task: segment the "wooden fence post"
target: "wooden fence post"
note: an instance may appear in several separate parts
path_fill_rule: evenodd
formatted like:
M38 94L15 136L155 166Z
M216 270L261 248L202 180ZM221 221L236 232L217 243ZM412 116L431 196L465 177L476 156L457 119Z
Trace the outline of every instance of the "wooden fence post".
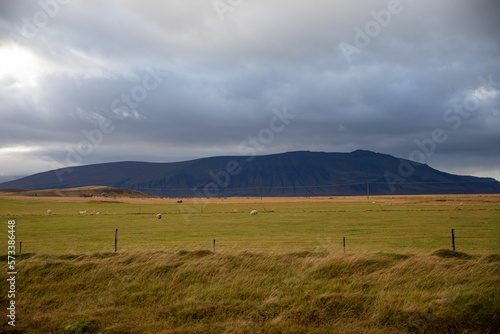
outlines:
M456 249L455 238L455 229L452 229L451 231L452 237L452 241L453 251L457 250Z
M22 241L20 241L19 255L20 254L22 253Z
M213 243L213 250L215 253L216 247L216 241L214 238Z
M343 237L343 248L344 254L346 251L346 239L347 238Z
M118 238L118 229L116 229L115 232L115 252L117 252Z

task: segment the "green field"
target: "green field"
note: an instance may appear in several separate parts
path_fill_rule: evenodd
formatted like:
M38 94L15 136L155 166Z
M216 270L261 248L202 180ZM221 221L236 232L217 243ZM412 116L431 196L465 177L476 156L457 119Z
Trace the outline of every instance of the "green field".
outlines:
M0 215L6 225L8 219L15 219L17 228L16 239L23 242L23 251L32 253L61 254L114 251L114 231L118 228L119 250L170 251L202 249L212 249L214 238L218 250L342 252L342 238L346 236L347 252L396 252L427 253L437 249L452 247L451 229L455 229L457 250L479 254L500 253L500 205L493 196L490 201L479 201L475 198L455 198L438 201L434 198L421 197L396 200L389 198L377 198L373 200L335 200L318 202L310 201L288 203L280 202L233 203L211 203L153 204L137 204L101 202L97 200L80 203L69 203L22 200L0 199ZM252 217L247 213L256 208L260 214ZM159 221L155 215L163 212L163 218ZM0 239L7 232L5 228L0 231ZM49 217L46 213L48 208L54 213ZM84 215L77 214L84 210L89 212Z
M99 199L11 198L6 196L0 199L0 219L4 220L0 236L5 242L3 255L7 253L8 220L16 220L16 247L22 240L22 254L16 254L16 327L8 326L4 316L0 329L4 333L496 333L500 330L500 196L417 196L401 197L297 199L237 199L185 200L179 204L177 200L119 199ZM8 281L2 280L0 287L0 304L8 306ZM457 252L452 252L451 229L455 229ZM118 229L118 253L114 248L115 229ZM345 254L342 245L343 236L348 241ZM7 273L7 255L1 257ZM260 211L257 216L248 215L254 209ZM155 215L160 212L164 215L159 221Z

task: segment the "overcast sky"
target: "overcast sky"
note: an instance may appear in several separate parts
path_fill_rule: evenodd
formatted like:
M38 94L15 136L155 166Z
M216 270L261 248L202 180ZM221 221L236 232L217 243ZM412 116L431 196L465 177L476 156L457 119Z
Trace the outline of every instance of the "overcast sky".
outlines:
M496 0L360 0L356 1L332 0L223 0L219 1L153 0L48 0L34 1L0 1L0 176L25 175L71 165L127 160L169 162L218 155L264 154L300 150L343 152L365 149L428 163L432 167L453 173L500 178L500 3Z

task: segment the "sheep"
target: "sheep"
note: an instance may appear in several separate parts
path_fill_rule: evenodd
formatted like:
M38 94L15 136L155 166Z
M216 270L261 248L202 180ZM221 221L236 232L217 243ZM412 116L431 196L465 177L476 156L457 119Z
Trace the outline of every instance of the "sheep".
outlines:
M78 213L82 215L87 213L87 210L83 210L85 211L81 211Z
M252 210L250 213L250 215L257 215L258 213L258 211L256 210Z
M96 212L96 215L100 215L101 213L100 212Z
M47 209L47 215L51 215L52 213L53 212L49 209L48 211Z
M162 218L162 214L160 213L156 215L157 219L161 219Z

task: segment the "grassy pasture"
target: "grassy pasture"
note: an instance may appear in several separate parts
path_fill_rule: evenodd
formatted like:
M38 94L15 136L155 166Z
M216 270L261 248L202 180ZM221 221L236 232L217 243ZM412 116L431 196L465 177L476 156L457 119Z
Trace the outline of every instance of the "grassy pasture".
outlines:
M136 199L30 198L6 196L0 199L0 220L4 221L0 234L0 240L7 240L7 221L16 219L16 240L23 242L23 252L17 259L16 328L0 323L1 333L333 333L498 333L500 329L500 196L419 196L359 198L217 199L203 200ZM8 282L0 281L0 305L7 305ZM451 252L451 227L456 230L458 252ZM114 253L114 230L119 229L119 251ZM347 236L347 253L342 252L342 239ZM212 252L212 239L217 239L216 252ZM248 214L254 208L260 212L256 217ZM155 217L158 212L164 213L161 221ZM87 215L78 215L81 210L88 210ZM6 255L1 257L6 269ZM54 215L46 215L49 208Z
M15 219L17 227L16 239L22 241L24 252L59 254L114 251L114 230L119 229L119 250L170 251L201 249L212 249L212 240L216 239L217 250L279 251L342 252L342 237L347 238L347 251L352 252L398 252L427 253L437 249L451 247L451 228L456 229L457 250L479 254L500 253L500 196L410 196L398 198L357 198L305 199L301 201L246 199L183 200L181 204L168 200L156 204L154 200L108 200L70 199L66 202L40 198L36 200L0 198L0 215L4 220ZM256 208L260 213L253 217L247 213ZM154 215L163 212L163 218L159 221ZM8 231L4 228L0 233L0 239ZM54 213L50 217L46 213L48 208ZM84 215L77 214L84 210L89 212Z

